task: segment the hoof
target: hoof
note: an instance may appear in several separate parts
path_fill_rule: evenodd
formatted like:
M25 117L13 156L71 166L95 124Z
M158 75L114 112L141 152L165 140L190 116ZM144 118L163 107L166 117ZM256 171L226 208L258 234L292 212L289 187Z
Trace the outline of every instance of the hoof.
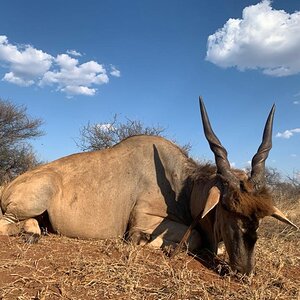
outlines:
M174 252L176 248L175 245L170 245L172 244L168 245L162 246L162 249L165 254L169 257L171 257L173 252Z
M30 244L34 244L37 243L40 237L40 235L35 233L24 233L23 235L23 239L26 243Z
M151 235L146 233L140 232L136 232L130 236L129 241L133 243L133 244L140 245L144 245L150 242L151 240Z
M138 244L139 245L144 245L148 244L151 240L151 235L146 233L142 233L140 234L140 238Z

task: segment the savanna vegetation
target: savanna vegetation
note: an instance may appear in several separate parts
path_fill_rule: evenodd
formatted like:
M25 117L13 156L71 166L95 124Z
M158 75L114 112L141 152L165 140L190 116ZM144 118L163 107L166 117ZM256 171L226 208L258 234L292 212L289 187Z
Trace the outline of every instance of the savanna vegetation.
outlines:
M226 250L216 258L204 250L196 256L183 251L171 260L166 252L133 245L121 239L97 241L73 239L51 234L46 231L38 243L32 245L24 243L21 236L13 237L0 236L0 299L123 299L264 299L300 299L300 232L272 218L265 218L260 227L256 251L256 263L255 274L249 277L242 277L232 274L226 263L227 257ZM0 101L0 175L2 184L28 169L34 167L38 162L28 141L41 135L41 120L28 117L24 107L18 107L9 102ZM164 135L164 127L145 127L141 122L128 120L124 123L119 122L115 116L112 121L95 125L89 124L81 129L78 147L83 151L101 149L109 147L130 135L142 133ZM273 193L276 204L295 224L300 225L300 183L296 177L285 178L275 169L268 168L267 173L267 183Z
M135 135L143 134L148 135L155 135L164 136L165 128L158 125L156 126L145 126L141 121L137 120L132 120L128 119L124 122L120 122L116 113L110 121L93 124L88 123L80 129L80 135L78 140L76 144L81 151L91 151L100 150L104 149L109 148L123 140L128 137Z
M41 136L43 133L40 128L42 124L42 119L32 118L28 115L26 106L18 106L9 101L1 100L0 98L0 185L11 180L18 175L36 166L39 162L29 142L32 139Z
M226 265L226 252L217 258L213 258L204 251L197 257L184 252L171 259L164 252L130 244L120 239L97 241L72 239L52 234L42 237L38 243L33 245L25 244L20 237L0 237L0 299L134 299L242 299L279 299L283 300L292 299L299 300L300 272L300 233L270 218L265 218L260 227L259 238L256 248L256 263L255 274L251 277L242 278L228 272ZM300 220L299 200L291 203L286 199L280 199L280 208L284 206L284 211L294 223L299 224Z

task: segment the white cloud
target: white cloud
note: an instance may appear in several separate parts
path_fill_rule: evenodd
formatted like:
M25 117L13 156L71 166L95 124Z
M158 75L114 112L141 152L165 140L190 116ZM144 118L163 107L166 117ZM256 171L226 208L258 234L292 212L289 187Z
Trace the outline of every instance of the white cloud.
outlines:
M288 139L292 137L295 133L300 133L300 128L294 128L296 129L286 130L283 132L282 133L278 132L276 135L276 137L281 138Z
M236 67L240 70L251 69L261 69L265 74L273 76L285 76L300 73L300 12L295 12L290 14L282 10L276 10L271 7L271 1L265 0L257 4L247 7L243 9L242 19L229 19L223 27L208 37L207 60L221 67Z
M75 50L67 50L66 53L73 56L81 57L83 55L81 53Z
M96 89L91 88L84 86L70 86L68 85L62 88L61 89L61 90L69 95L79 95L94 96L96 93Z
M111 70L110 73L112 76L119 77L121 76L121 72L114 66L111 66Z
M55 60L55 62L59 69L54 69L53 71L49 71L45 73L40 83L42 86L47 85L57 85L59 90L68 94L69 95L82 95L95 96L97 89L90 87L93 85L99 85L104 84L109 82L109 79L103 66L94 61L91 61L81 64L80 65L78 60L73 58L66 54L59 54Z
M65 54L61 54L56 57L55 61L62 69L69 70L73 69L78 63L78 60L70 57L69 55Z
M293 104L298 105L300 102L298 101L293 101Z
M48 71L51 66L53 58L52 56L40 50L38 50L29 45L21 46L18 47L8 43L8 40L6 36L0 36L0 60L9 71L9 72L5 74L3 80L8 81L15 84L23 86L28 86L34 84L35 81L42 77L45 72Z
M1 67L8 69L2 80L25 87L35 85L41 87L50 86L54 86L56 90L65 93L69 96L78 95L94 96L97 92L97 86L108 83L109 79L107 72L104 66L93 60L81 64L78 59L70 56L70 55L78 57L82 55L75 50L68 50L67 53L59 54L55 57L41 50L36 49L29 45L22 46L9 43L6 36L0 35L0 59ZM110 75L120 77L120 71L112 67Z
M5 74L2 80L5 81L21 86L23 86L25 87L33 85L35 83L34 80L26 79L19 77L15 74L12 72L10 72Z
M108 123L104 123L102 124L96 124L95 127L101 131L107 132L108 131L111 129L115 129L113 125L114 124Z

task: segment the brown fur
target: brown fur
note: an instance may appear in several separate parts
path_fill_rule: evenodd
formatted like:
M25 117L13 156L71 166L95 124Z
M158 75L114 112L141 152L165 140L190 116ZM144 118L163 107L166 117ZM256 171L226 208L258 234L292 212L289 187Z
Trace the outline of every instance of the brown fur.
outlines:
M216 166L210 163L204 163L196 164L194 161L190 160L191 163L190 164L189 168L186 169L188 178L195 183L206 182L216 175Z
M228 196L224 199L222 203L226 209L232 212L246 217L255 216L259 219L272 214L274 205L271 195L269 191L266 187L256 192L250 185L252 184L247 181L241 181L241 188L242 189L238 190L233 187L228 187Z
M272 214L274 205L271 194L268 188L265 187L257 191L254 189L253 185L249 180L248 175L243 170L233 169L232 170L235 175L240 181L240 187L239 189L233 186L222 176L216 173L217 170L215 165L208 163L195 165L195 163L188 168L188 177L192 184L193 185L200 185L202 186L210 182L210 185L217 185L226 196L224 197L222 202L226 209L234 213L245 216L249 216L256 215L259 219Z
M265 187L258 191L255 190L247 175L244 171L237 169L233 170L234 174L240 179L240 190L234 187L221 176L216 174L216 166L209 163L200 164L196 167L194 162L188 170L189 174L188 178L192 183L192 185L204 185L210 182L219 186L221 190L227 194L223 199L222 203L225 207L225 208L233 213L245 216L257 216L258 219L272 214L274 205L271 194L267 187Z

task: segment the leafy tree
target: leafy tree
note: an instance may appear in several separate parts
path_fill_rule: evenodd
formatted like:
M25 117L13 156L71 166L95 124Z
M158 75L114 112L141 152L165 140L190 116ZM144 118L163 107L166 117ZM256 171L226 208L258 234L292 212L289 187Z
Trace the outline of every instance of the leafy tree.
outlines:
M42 135L44 133L39 129L42 123L41 119L36 119L30 118L27 114L27 108L24 106L18 106L10 102L0 99L0 185L10 180L20 174L37 165L38 163L31 146L28 142L28 140Z

